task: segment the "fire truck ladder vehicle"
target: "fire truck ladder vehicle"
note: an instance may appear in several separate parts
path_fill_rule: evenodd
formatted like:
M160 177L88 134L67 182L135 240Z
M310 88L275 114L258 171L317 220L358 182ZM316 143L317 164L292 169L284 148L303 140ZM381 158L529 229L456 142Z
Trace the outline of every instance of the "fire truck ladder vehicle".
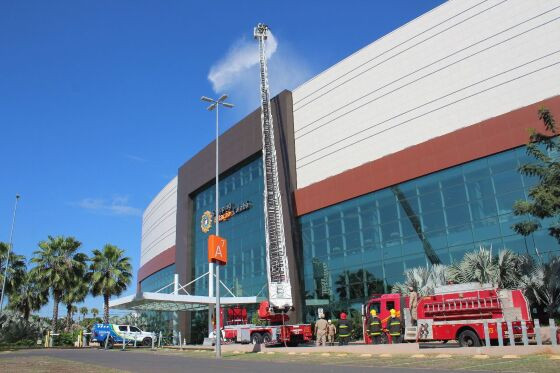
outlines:
M260 76L261 112L263 151L264 195L264 203L268 286L270 305L272 309L286 311L293 306L283 222L283 218L274 135L274 128L272 120L265 48L265 42L269 29L267 25L260 23L254 28L254 36L259 44Z
M274 130L270 107L269 90L265 49L265 42L269 28L260 22L254 29L254 37L259 41L260 75L261 110L263 149L264 202L268 292L268 301L261 302L257 313L260 325L249 324L247 308L239 307L219 310L223 328L223 337L225 342L278 344L288 344L293 346L310 341L312 337L311 324L288 325L289 316L285 313L293 308L292 295L288 267L282 208L275 147L274 142Z
M513 341L518 341L523 337L522 326L525 325L527 336L532 339L535 335L534 325L529 312L528 302L521 290L512 290L500 289L490 284L467 283L441 286L436 288L433 295L429 295L419 298L417 309L417 325L413 325L409 304L409 298L400 294L386 294L373 296L363 308L363 316L366 321L371 309L376 309L385 329L389 318L389 309L395 309L400 317L403 324L404 334L404 341L414 342L421 341L446 341L457 340L462 347L478 347L486 342L485 326L488 330L488 336L491 344L498 344L500 333L504 344L509 341L509 333L513 333ZM390 340L390 336L384 334L381 340L385 343ZM366 334L365 343L371 343L371 339ZM367 321L364 322L364 331L367 327Z

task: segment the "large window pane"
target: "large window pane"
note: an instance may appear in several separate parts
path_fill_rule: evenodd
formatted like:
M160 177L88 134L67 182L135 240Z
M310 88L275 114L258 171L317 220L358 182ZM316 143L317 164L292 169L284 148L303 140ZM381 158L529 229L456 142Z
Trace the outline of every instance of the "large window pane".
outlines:
M511 170L516 171L518 166L517 159L515 152L508 151L496 155L488 159L488 163L491 170L494 174L504 171Z
M465 224L460 226L452 227L448 228L448 242L449 246L453 246L473 242L472 231L470 224Z
M498 218L492 218L473 222L473 232L474 240L477 241L486 240L500 236L500 230L498 222Z
M520 174L515 171L508 171L493 175L493 179L496 193L501 194L511 191L523 188L522 180Z
M368 245L382 241L381 240L381 239L378 226L377 226L370 229L366 229L362 231L363 238L364 242L364 245Z
M467 205L460 205L456 206L448 207L445 210L446 213L447 223L449 226L453 226L465 224L469 222L470 218L469 209Z
M326 226L323 224L318 225L314 224L312 229L313 231L313 239L316 241L326 239L327 236L326 231Z
M525 200L525 195L523 190L518 190L516 191L496 196L496 198L498 205L500 214L504 214L512 212L514 203L518 200Z
M395 198L386 198L380 201L379 207L379 211L382 224L383 223L394 220L398 219L397 207Z
M396 239L400 238L400 234L399 225L398 221L394 221L386 224L381 225L381 228L383 241L387 241Z
M343 211L343 219L344 223L345 231L346 234L359 231L360 227L359 217L358 210L357 208L351 208L353 209L348 209Z
M434 211L429 213L424 213L422 216L422 225L423 231L439 230L445 228L445 222L444 217L443 210L438 211Z
M484 198L488 198L494 195L494 191L491 179L489 178L480 179L466 184L469 196L470 201L475 201L473 200Z
M421 208L423 213L443 208L443 206L440 192L435 192L437 193L432 193L419 196L420 200Z
M441 190L444 197L444 201L446 206L450 206L459 204L463 204L467 202L467 198L466 193L465 186L462 184Z
M479 220L495 216L497 215L496 201L494 197L491 198L481 199L474 201L470 203L470 208L473 220Z

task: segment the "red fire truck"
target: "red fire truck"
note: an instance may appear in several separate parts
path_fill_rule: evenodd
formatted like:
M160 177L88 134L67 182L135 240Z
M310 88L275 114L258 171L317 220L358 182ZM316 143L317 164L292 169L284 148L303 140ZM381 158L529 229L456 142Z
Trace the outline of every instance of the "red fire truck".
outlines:
M534 338L534 327L529 311L528 302L521 290L507 290L499 289L490 285L482 285L478 283L447 285L436 288L433 295L419 298L417 312L417 326L413 325L409 307L409 298L400 294L387 294L374 296L363 307L365 342L369 344L371 340L367 334L367 319L372 309L376 310L385 330L390 316L389 309L395 309L403 324L403 341L440 341L445 342L456 339L462 347L479 346L485 342L484 324L487 323L491 342L496 343L498 339L498 324L500 324L504 343L508 342L508 322L511 322L515 340L522 339L522 322L526 323L528 338ZM386 332L382 337L383 344L390 341L390 337Z
M222 323L223 327L223 337L226 342L247 343L263 343L267 345L287 344L293 346L310 341L312 338L312 330L310 324L289 325L285 324L289 319L287 314L283 313L278 314L270 312L270 306L268 301L264 301L260 303L258 311L259 319L268 323L262 326L248 323L247 310L242 307L236 307L221 310Z

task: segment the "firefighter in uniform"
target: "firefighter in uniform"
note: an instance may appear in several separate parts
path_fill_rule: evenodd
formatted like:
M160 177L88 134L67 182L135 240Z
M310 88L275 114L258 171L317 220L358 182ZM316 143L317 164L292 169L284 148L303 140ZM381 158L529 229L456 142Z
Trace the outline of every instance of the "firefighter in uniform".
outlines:
M377 313L375 309L370 310L370 316L368 320L368 332L373 344L381 344L381 335L382 331L381 320L377 317Z
M334 344L335 337L336 333L336 327L332 322L331 320L328 320L327 337L327 341L328 345L333 346Z
M402 342L401 341L401 329L402 327L400 318L397 317L396 313L397 312L393 309L390 310L390 315L391 315L387 323L387 328L391 337L391 343L393 344Z
M322 314L320 316L320 319L316 322L315 327L316 341L316 345L318 346L323 345L321 346L326 346L326 337L327 333L328 325L327 321L324 319L324 315Z
M352 326L351 321L347 320L347 316L344 312L340 314L339 329L339 345L348 345L348 341L352 332Z

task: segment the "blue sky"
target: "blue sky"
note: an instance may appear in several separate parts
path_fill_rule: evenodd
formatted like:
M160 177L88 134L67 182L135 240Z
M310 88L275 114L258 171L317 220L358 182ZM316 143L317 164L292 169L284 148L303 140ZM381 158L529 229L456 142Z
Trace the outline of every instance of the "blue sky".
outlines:
M373 41L440 4L443 0L331 1L213 1L76 0L58 1L0 0L0 240L8 242L15 193L21 194L14 238L14 250L30 259L38 243L49 235L72 235L83 243L81 250L87 253L108 243L124 248L132 260L135 277L139 264L142 211L163 186L176 174L178 167L213 139L213 117L199 100L200 96L228 93L236 108L222 112L221 123L223 131L258 107L257 67L243 62L244 54L257 46L252 39L252 28L259 22L268 23L274 35L276 48L270 59L270 82L274 95L283 89L291 89ZM89 297L84 305L102 309L102 299ZM51 315L51 304L41 310L42 315ZM135 290L135 281L126 294Z

